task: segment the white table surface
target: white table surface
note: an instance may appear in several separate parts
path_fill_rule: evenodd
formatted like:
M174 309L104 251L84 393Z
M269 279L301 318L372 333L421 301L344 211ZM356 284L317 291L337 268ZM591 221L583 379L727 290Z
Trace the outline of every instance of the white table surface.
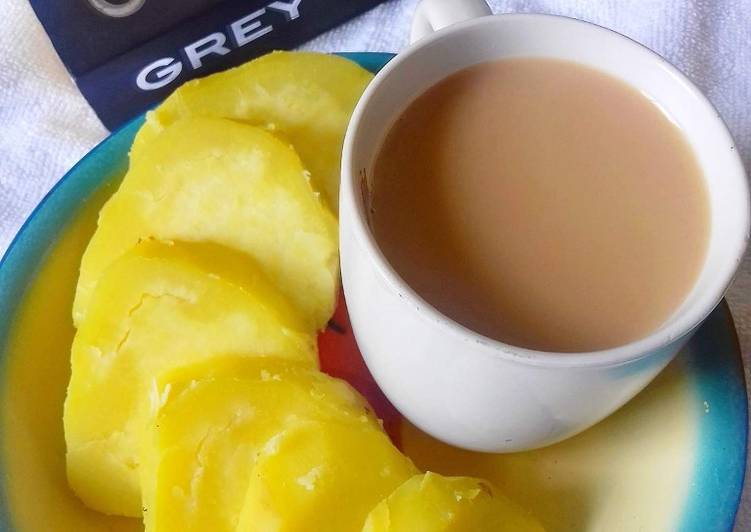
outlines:
M37 202L63 174L107 133L72 84L25 0L0 0L0 123L3 133L0 137L0 255ZM685 72L712 100L730 127L747 169L751 161L751 4L746 0L491 0L495 12L541 12L567 15L604 25L627 35L657 51ZM406 45L410 19L416 0L392 0L307 44L306 48L324 51L397 51ZM737 279L728 295L738 331L746 369L751 359L751 256L747 255ZM751 530L751 490L746 489L736 525L738 531Z

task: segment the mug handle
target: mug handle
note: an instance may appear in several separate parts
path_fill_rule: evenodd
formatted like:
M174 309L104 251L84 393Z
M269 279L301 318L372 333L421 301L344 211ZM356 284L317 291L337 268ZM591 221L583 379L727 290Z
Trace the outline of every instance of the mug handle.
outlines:
M421 0L416 8L411 28L410 43L413 43L432 33L452 24L473 18L490 15L492 11L485 0Z

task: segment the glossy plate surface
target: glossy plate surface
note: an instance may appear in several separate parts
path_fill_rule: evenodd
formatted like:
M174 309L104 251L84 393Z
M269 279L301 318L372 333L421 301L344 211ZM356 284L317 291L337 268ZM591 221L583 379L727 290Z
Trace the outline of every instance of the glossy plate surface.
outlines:
M651 386L615 415L577 437L547 449L512 455L485 455L459 451L433 441L400 419L378 392L356 350L343 305L337 310L336 325L320 337L322 364L325 370L348 379L374 403L390 432L419 466L447 473L485 475L499 484L510 496L535 511L549 530L678 530L688 532L726 531L732 528L741 493L746 456L747 402L739 349L730 313L724 303L713 313L681 355ZM73 332L69 313L79 259L95 224L97 210L127 168L127 152L143 117L124 126L96 147L57 184L27 220L0 263L0 355L2 362L2 495L0 501L0 530L140 530L140 524L134 520L105 518L84 509L68 491L65 482L61 415L68 374L68 351ZM390 59L389 53L343 54L375 72Z

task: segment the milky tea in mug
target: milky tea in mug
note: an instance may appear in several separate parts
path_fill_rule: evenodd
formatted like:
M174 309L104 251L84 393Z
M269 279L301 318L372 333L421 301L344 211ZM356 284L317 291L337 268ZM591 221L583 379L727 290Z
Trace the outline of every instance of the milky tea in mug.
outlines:
M702 172L680 129L647 97L617 79L588 67L554 59L520 58L478 64L455 73L424 92L405 109L389 131L375 161L370 220L377 243L394 270L425 300L454 321L490 338L521 347L554 352L587 352L615 347L643 338L659 327L681 304L702 270L710 233L709 201Z

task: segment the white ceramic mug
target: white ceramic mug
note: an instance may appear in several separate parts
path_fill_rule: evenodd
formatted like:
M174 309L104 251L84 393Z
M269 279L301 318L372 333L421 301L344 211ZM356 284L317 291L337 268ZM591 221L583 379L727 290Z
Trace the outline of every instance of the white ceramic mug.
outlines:
M364 358L380 387L403 415L423 430L448 443L475 450L501 452L524 450L554 443L582 431L612 413L645 387L667 364L720 301L736 271L749 239L749 191L746 177L732 139L716 110L687 78L658 55L626 37L593 24L557 16L517 14L480 17L455 24L424 37L393 59L373 80L355 110L345 140L343 152L340 223L342 279L353 328ZM701 274L685 301L659 329L639 341L603 351L571 354L546 353L512 346L485 337L452 321L425 302L397 275L381 252L368 225L367 207L373 184L372 166L377 150L394 120L417 95L455 71L476 63L519 56L559 58L585 64L620 78L655 101L683 130L705 174L711 205L711 234L707 257ZM463 18L487 12L480 1L427 0L419 7L413 33L415 38Z

